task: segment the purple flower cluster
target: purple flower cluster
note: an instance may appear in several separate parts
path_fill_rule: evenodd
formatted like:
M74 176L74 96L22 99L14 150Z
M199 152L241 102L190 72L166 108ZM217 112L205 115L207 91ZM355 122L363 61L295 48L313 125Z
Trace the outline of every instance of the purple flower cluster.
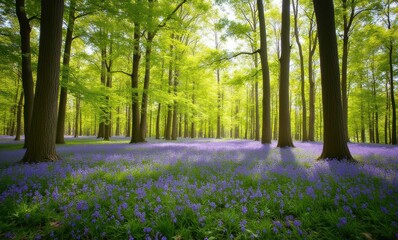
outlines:
M385 215L383 226L390 226L385 232L397 233L393 231L398 215L398 147L379 147L356 144L350 145L352 153L362 164L354 164L335 161L313 161L321 153L321 145L316 143L296 143L295 149L281 149L251 141L219 141L158 142L136 145L121 144L113 145L94 145L61 147L58 152L65 157L63 161L30 165L12 165L0 168L0 205L15 203L39 206L50 211L58 212L62 228L71 232L65 233L71 238L110 238L114 235L134 239L170 239L184 233L183 229L197 229L189 236L204 238L211 231L215 238L271 238L276 235L299 239L303 234L310 238L314 234L311 230L311 215L328 208L334 215L324 221L338 230L350 226L351 222L360 221L361 217L370 215L373 210ZM4 216L13 216L14 212L0 208ZM13 229L8 229L5 236L14 236ZM34 216L27 209L24 215L30 214L29 220ZM6 217L0 217L0 221L5 221ZM174 229L168 232L164 229Z

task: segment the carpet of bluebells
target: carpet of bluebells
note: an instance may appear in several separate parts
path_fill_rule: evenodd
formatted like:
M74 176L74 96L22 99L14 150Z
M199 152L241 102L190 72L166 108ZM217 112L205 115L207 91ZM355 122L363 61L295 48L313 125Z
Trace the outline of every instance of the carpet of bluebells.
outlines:
M170 142L151 140L147 143L132 145L125 140L108 144L96 143L58 146L57 151L63 159L59 162L22 165L17 163L22 157L24 150L14 150L4 145L0 148L0 239L191 239L398 239L398 147L383 145L349 144L352 154L361 163L355 164L332 161L315 161L322 151L322 143L295 143L295 148L276 148L276 143L262 146L259 142L239 140L197 140Z

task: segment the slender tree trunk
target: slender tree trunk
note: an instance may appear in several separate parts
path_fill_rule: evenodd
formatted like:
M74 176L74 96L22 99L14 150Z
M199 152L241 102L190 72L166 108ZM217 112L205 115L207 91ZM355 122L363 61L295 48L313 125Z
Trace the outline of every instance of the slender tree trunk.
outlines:
M134 25L134 43L133 64L131 77L132 91L133 89L132 98L132 130L131 139L130 143L136 143L140 142L140 123L139 106L138 81L139 65L141 56L140 49L140 40L141 32L139 23L135 22Z
M393 45L392 40L390 40L389 53L389 61L390 81L390 92L391 104L392 118L391 125L392 123L391 138L391 144L393 145L397 145L397 132L396 127L397 123L396 116L396 106L395 102L394 83L394 78L393 59Z
M318 38L317 34L314 34L315 21L314 16L315 12L312 12L310 19L309 36L308 34L309 40L309 46L308 65L308 69L309 91L309 123L308 140L311 141L315 141L315 87L315 83L313 67L313 58L317 46Z
M141 111L140 132L140 142L145 142L145 138L147 130L147 118L148 96L148 92L150 79L151 69L151 61L152 43L153 39L155 36L152 32L148 32L146 49L145 62L145 70L144 83L142 99Z
M83 127L83 122L82 118L83 120L82 112L82 108L80 105L80 115L79 113L80 117L79 132L79 136L82 136L83 134L83 129L82 131ZM79 101L81 101L80 98Z
M280 69L280 73L279 106L279 126L278 147L294 147L291 136L290 116L289 105L289 76L290 54L290 0L283 0L282 5L282 20L281 43L282 43L281 48Z
M109 141L112 133L112 109L110 103L110 97L108 94L106 97L106 105L105 118L104 135L104 139L105 141ZM110 35L109 54L108 58L109 58L108 62L105 58L106 74L106 87L110 89L112 88L112 68L113 62L112 58L113 50L113 46L112 35Z
M21 46L22 70L22 78L24 97L24 136L25 134L24 148L27 148L27 144L29 140L30 129L33 110L34 96L34 86L32 73L31 60L31 53L30 36L31 30L30 21L27 17L25 5L25 0L16 0L16 12L18 19L20 27Z
M60 56L62 37L62 27L64 0L41 0L41 19L38 66L36 92L33 109L32 120L32 124L30 130L30 138L27 145L27 150L21 162L32 163L47 161L57 161L59 158L56 151L55 144L57 116L57 102L59 82L60 64Z
M178 132L178 104L177 100L174 100L173 107L173 112L172 127L171 140L177 140ZM179 75L177 68L176 70L175 68L174 81L174 96L177 97L178 91L179 79L178 81Z
M191 131L191 139L196 138L195 119L195 113L192 114ZM192 98L192 104L195 105L196 105L195 90L195 80L193 80Z
M296 43L298 47L300 60L300 68L301 90L301 95L302 109L302 138L301 138L304 142L308 141L307 132L307 111L305 93L305 78L304 63L304 59L302 47L300 40L300 36L298 26L298 0L293 0L292 3L293 3L294 21L294 28Z
M57 123L56 142L58 144L65 144L64 136L65 134L65 121L66 113L67 95L68 89L67 91L67 86L69 79L70 72L69 67L71 52L71 48L73 39L73 35L75 18L75 10L76 0L71 0L69 10L69 17L68 24L65 41L63 58L62 79L61 90L59 102Z
M79 95L77 95L75 101L75 116L74 133L74 138L77 138L79 134L78 133L79 125L79 121L80 105L80 99Z
M173 106L172 104L168 104L167 119L165 131L165 139L167 140L171 140L172 119L173 115ZM169 64L168 81L168 91L170 97L172 95L173 81L173 60L170 60ZM173 56L174 48L174 47L171 43L170 48L170 56ZM174 39L174 35L172 33L171 38L172 39Z
M256 74L255 80L255 84L254 88L255 92L254 94L255 98L255 136L255 141L260 141L260 129L259 110L259 89L258 78ZM257 71L258 67L258 56L257 53L254 57L255 61L255 68Z
M324 126L324 142L322 154L318 159L328 159L347 160L354 161L348 148L344 132L345 128L344 125L342 107L341 103L340 78L338 58L337 41L335 27L334 11L333 0L313 0L316 17L319 40L320 59L321 63L322 93L323 116Z
M131 116L131 108L128 104L128 106L126 106L126 126L125 137L130 137L131 129L131 123L132 125Z
M262 105L263 109L262 118L262 135L261 140L262 144L270 144L272 136L271 123L271 110L270 87L270 78L268 61L267 44L267 38L265 21L263 0L257 0L257 5L259 18L260 36L260 51L259 49L262 71L263 93L263 98Z
M117 114L116 121L116 125L115 134L116 136L120 136L120 106L118 106L116 110Z
M157 115L156 120L156 139L160 139L160 123L161 107L161 103L158 103Z
M16 132L15 141L19 141L20 139L22 127L21 122L22 114L22 110L24 95L23 90L20 94L20 96L17 108L17 127Z

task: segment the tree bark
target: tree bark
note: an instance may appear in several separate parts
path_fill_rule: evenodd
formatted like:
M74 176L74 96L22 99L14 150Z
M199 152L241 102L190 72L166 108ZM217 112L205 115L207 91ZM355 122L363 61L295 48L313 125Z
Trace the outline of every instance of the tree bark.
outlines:
M171 140L171 136L172 120L172 111L173 107L172 104L168 104L167 119L165 131L165 139L167 140ZM168 90L169 96L171 96L173 84L173 60L170 60L169 64L168 83ZM174 48L172 44L170 46L170 56L174 56L173 55ZM171 39L175 38L174 37L173 33L171 36Z
M178 103L176 99L175 98L173 105L173 113L172 126L171 130L172 130L171 136L171 140L177 140L178 134ZM174 73L175 71L174 78L174 96L177 97L178 91L179 79L178 81L179 75L179 73L176 66L175 67Z
M156 134L155 138L158 139L160 139L160 121L161 107L161 103L158 103L157 115L156 120Z
M22 110L24 95L23 90L20 94L20 96L17 108L17 125L16 132L15 141L19 141L20 139L22 127L21 122L22 114Z
M78 135L79 131L79 121L80 105L80 99L79 95L77 95L75 101L75 116L74 133L74 138L77 138L79 134Z
M260 51L259 49L262 71L263 93L263 98L262 105L263 109L262 118L262 135L261 140L262 144L270 144L272 135L271 124L271 116L270 85L270 78L268 61L267 44L267 38L265 22L263 0L257 0L257 5L259 18L260 36Z
M309 91L309 124L308 137L308 141L315 141L315 83L313 67L313 58L317 46L318 38L317 34L316 33L314 38L314 26L315 28L314 20L315 22L314 16L314 12L312 12L310 19L309 36L308 34L309 42L309 46L308 65L308 69Z
M391 144L394 145L398 145L397 141L396 120L396 106L395 102L394 83L394 72L393 65L394 57L393 59L394 48L393 41L391 38L389 41L389 45L387 48L389 51L389 74L390 80L389 78L390 88L391 108L392 113L391 126L392 124L391 137ZM391 5L391 1L388 1L387 12L387 27L389 31L390 31L392 27L391 20L391 14L390 9Z
M298 25L298 0L292 0L293 5L294 19L294 30L296 43L299 51L300 64L300 68L301 90L301 100L303 109L302 110L302 134L301 138L303 142L304 142L308 141L307 132L307 111L305 93L305 79L304 62L304 58L303 54L302 45L300 41L300 35Z
M155 36L152 32L148 32L146 49L145 60L145 70L144 83L142 99L141 110L140 132L140 142L145 142L145 138L147 130L147 118L148 96L148 92L150 79L151 69L151 61L152 45L153 39Z
M109 141L112 133L112 109L110 103L110 98L109 93L106 97L106 107L104 112L105 116L104 133L104 139L105 141ZM113 62L112 58L113 50L113 44L112 35L110 35L109 48L109 56L105 56L106 78L106 87L110 89L112 88L112 70ZM106 45L105 47L105 52L106 50ZM106 59L108 58L109 60Z
M29 140L29 138L33 108L34 98L34 86L32 73L31 60L31 55L30 36L31 30L30 21L27 17L25 5L25 0L16 0L16 12L18 19L20 27L21 46L22 68L22 78L24 97L24 136L25 134L24 148L27 148L27 143Z
M31 138L29 139L26 152L21 162L32 163L47 161L57 161L59 158L56 151L55 144L57 116L57 101L59 84L60 62L60 56L62 37L62 27L64 0L41 0L41 19L38 66L36 92L33 109L32 120L30 131Z
M289 107L289 76L290 54L290 0L283 0L282 5L282 19L281 42L280 74L279 105L279 128L278 147L294 147L291 136L290 114Z
M65 118L66 114L67 94L68 90L67 89L67 84L69 80L70 73L69 66L70 61L71 49L73 39L73 35L75 18L75 12L76 0L71 0L69 10L69 17L68 24L65 41L63 59L62 80L60 97L59 102L57 123L56 142L58 144L65 144L64 136L65 134Z
M134 48L131 81L133 93L132 94L132 130L131 139L130 143L136 143L140 142L140 126L139 105L138 82L139 64L141 56L140 49L140 38L141 34L140 29L140 24L136 22L134 24Z
M319 159L332 159L354 161L348 148L344 132L345 128L344 125L342 107L341 103L340 78L338 58L337 41L335 29L334 9L333 0L313 0L316 17L319 40L320 59L321 63L322 101L323 109L324 133L324 141L322 153Z

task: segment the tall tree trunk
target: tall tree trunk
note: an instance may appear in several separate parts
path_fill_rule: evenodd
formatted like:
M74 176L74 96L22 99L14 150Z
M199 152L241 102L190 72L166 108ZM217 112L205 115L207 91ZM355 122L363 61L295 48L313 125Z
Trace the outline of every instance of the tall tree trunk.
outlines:
M21 122L22 114L22 110L24 95L23 90L20 94L20 96L17 108L17 127L16 132L15 141L19 141L20 139L22 127Z
M195 127L196 129L195 122L195 113L192 114L191 131L191 136L189 137L194 138L196 138L196 131ZM193 80L192 98L192 104L195 105L196 105L195 90L195 80Z
M161 107L161 103L158 103L157 115L156 120L156 139L160 139L160 121Z
M254 88L255 94L254 92L255 102L255 131L254 138L255 136L255 141L260 141L260 129L259 110L259 89L258 78L256 74L255 80L255 84ZM258 68L258 56L257 54L254 56L255 66L256 71Z
M116 110L117 114L116 121L116 127L115 134L116 136L120 136L120 106L118 106Z
M217 139L221 139L221 110L222 112L221 105L221 95L220 74L220 70L218 67L216 71L217 83L217 119L217 130L216 137Z
M25 0L16 0L16 12L18 19L20 27L21 46L22 70L22 78L24 97L24 136L25 134L24 148L27 148L27 144L29 140L30 136L30 131L34 100L34 86L32 73L31 60L31 53L30 36L31 30L30 21L34 18L28 19L27 17L25 5Z
M129 106L126 106L126 124L125 137L130 137L131 129L131 123L132 125L131 118L131 106L127 105Z
M177 100L174 100L173 107L173 113L172 126L171 130L172 130L171 136L171 140L177 140L178 132L178 104ZM175 71L174 78L174 96L177 97L178 91L179 80L178 79L179 77L179 73L176 66L175 67L174 73Z
M301 138L304 142L308 141L307 132L307 111L305 93L305 78L304 63L304 59L302 47L300 40L300 36L298 26L298 0L292 0L293 5L294 19L294 31L295 35L296 43L298 47L300 60L300 68L301 90L301 100L303 109L302 110L302 138Z
M80 97L81 96L77 95L75 101L75 116L74 133L74 138L77 138L79 134L78 133L79 125L79 121L80 105Z
M319 44L321 67L323 116L324 126L324 141L322 153L319 159L333 159L342 160L344 159L354 161L348 148L344 132L345 128L344 125L342 107L341 103L340 78L338 58L337 41L335 27L334 11L333 0L313 0L316 17L319 40Z
M56 142L58 144L65 144L64 136L65 134L65 119L66 113L67 95L68 89L67 91L67 86L69 79L70 72L69 67L71 52L71 48L73 39L73 35L75 18L75 10L76 0L71 0L69 10L69 17L68 24L65 41L63 58L62 79L61 89L59 102L57 123Z
M259 18L260 36L260 51L259 49L262 71L263 93L263 98L262 105L263 109L262 118L262 135L261 140L262 144L270 144L272 135L271 124L271 110L270 87L270 78L268 61L267 44L267 38L265 22L263 0L257 0L257 5Z
M56 133L57 111L57 101L59 84L60 62L62 35L62 27L64 0L41 0L41 19L38 66L36 92L33 109L32 120L27 150L21 162L32 163L46 161L55 161L59 159L56 150L55 139Z
M147 130L147 118L148 96L148 92L150 79L151 69L151 61L152 43L154 36L152 32L148 32L146 49L145 62L145 70L144 83L142 99L141 110L140 132L140 142L145 142L145 138Z
M315 12L312 12L310 19L310 24L308 37L309 39L309 46L308 65L308 69L309 91L309 121L308 140L311 141L315 141L315 81L313 67L313 58L317 46L318 38L317 34L314 34L315 22L314 16Z
M133 93L132 94L132 130L131 139L130 143L136 143L140 142L140 125L139 104L138 84L139 70L139 65L141 56L140 49L140 35L141 37L140 24L136 22L134 24L134 48L131 81Z
M167 119L165 131L165 139L167 140L171 140L171 136L172 120L172 111L173 107L172 104L168 104ZM168 83L168 90L169 96L171 96L173 84L173 60L170 60L169 64ZM173 56L174 48L172 44L170 46L170 56ZM174 39L174 35L172 33L171 38L172 39Z
M112 109L110 103L110 97L108 94L106 97L106 102L105 119L104 140L109 141L112 133L111 134L112 126ZM105 59L106 73L106 87L110 89L112 88L112 71L113 59L112 61L113 48L112 35L110 35L109 52L108 60Z
M394 48L393 41L391 38L389 41L389 45L387 48L389 51L389 67L390 87L391 108L392 113L391 126L392 124L391 137L391 144L396 146L397 142L397 134L396 127L397 123L396 118L396 106L395 102L394 83L394 70L393 65L394 57L393 59ZM391 31L392 26L391 19L391 14L390 10L391 4L392 1L388 1L387 10L387 26L389 31Z
M290 54L290 0L283 0L282 5L282 19L281 42L280 74L279 105L279 126L278 147L294 147L291 136L291 125L290 121L289 100L289 76Z

